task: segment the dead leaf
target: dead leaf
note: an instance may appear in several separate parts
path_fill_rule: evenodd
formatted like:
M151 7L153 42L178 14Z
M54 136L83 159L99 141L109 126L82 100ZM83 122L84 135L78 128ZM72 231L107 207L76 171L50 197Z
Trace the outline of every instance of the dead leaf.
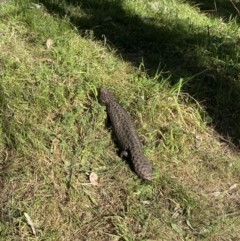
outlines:
M238 190L238 184L236 183L232 185L231 185L228 191L229 196L230 195L233 195L234 193L237 194Z
M49 58L42 58L38 59L40 62L53 62L53 60Z
M185 233L183 229L181 228L182 227L174 223L171 223L171 226L173 230L182 235L185 235Z
M89 176L90 183L95 186L98 186L99 185L97 181L98 179L98 175L96 173L92 172Z
M48 50L53 44L53 41L50 37L48 40L47 38L46 44Z
M216 191L209 194L215 197L217 197L221 195L223 193L219 191Z
M59 146L60 140L56 138L54 138L52 142L51 151L51 152L56 160L59 161L61 161L62 157L61 159L61 152L59 148Z
M141 202L145 205L150 205L152 203L150 201L144 200Z
M187 218L186 222L187 226L192 230L194 230L194 229L191 224L189 220Z
M229 189L230 190L236 189L238 185L237 183L233 184Z
M33 9L34 8L38 9L43 8L43 4L39 4L31 3L30 9L31 7Z
M24 213L24 215L27 221L31 228L34 235L36 236L36 230L33 222L29 215L26 213Z
M16 62L20 63L20 61L19 57L14 56L16 57L15 58Z
M52 148L51 152L55 152L59 143L60 143L60 140L58 138L54 138L52 142L52 146L51 150Z

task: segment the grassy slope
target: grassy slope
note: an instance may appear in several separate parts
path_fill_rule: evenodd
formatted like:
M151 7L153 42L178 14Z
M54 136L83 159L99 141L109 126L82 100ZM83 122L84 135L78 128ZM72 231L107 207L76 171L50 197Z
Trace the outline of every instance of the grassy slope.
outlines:
M91 0L88 6L76 7L75 1L66 1L65 5L49 5L39 9L27 3L14 5L9 3L0 5L1 14L0 31L0 72L1 76L0 89L1 116L0 162L1 166L0 240L184 240L239 240L239 155L220 140L217 133L206 125L212 117L207 116L202 107L187 94L181 93L181 88L201 90L201 101L207 96L204 86L199 87L190 81L183 88L178 80L182 76L184 80L207 68L214 69L219 63L229 76L229 63L224 56L219 56L220 50L213 51L217 43L227 44L232 54L232 76L237 81L235 74L239 68L237 43L239 35L235 22L226 24L222 20L208 18L192 8L186 3L153 1L146 5L143 1L125 1L122 6L122 11L127 13L124 19L132 20L136 27L133 32L140 26L138 15L147 18L149 31L158 31L157 24L164 26L166 36L151 42L148 47L146 38L142 44L134 41L136 35L127 34L130 30L128 25L116 14L116 20L106 26L110 31L108 39L112 44L104 45L101 40L101 25L91 28L95 20L92 16L99 17L102 13L98 9L115 1L98 1L106 4L95 6ZM107 86L115 92L116 97L131 114L136 124L141 140L145 143L144 152L154 165L154 177L152 184L142 183L129 168L116 154L117 149L111 138L111 131L105 127L106 112L97 102L97 89L101 86ZM147 75L143 67L133 69L132 65L139 65L137 53L131 51L134 44L142 51L144 45L147 59L154 58L158 63L151 62L155 73L159 62L153 52L160 41L165 44L165 51L161 52L161 63L165 66L164 71ZM37 238L33 237L24 215L24 211L30 215L37 229ZM97 172L101 187L90 186L88 177L91 172ZM216 41L206 46L206 26L212 27ZM225 96L219 86L217 97L224 96L217 102L222 108L216 115L225 111L220 101L231 99L227 92ZM62 14L68 11L69 17L60 20L55 14L49 14L53 8ZM187 66L191 67L193 55L197 60L196 72L191 72ZM75 28L83 17L87 30ZM118 52L122 54L122 60L114 51L114 46L119 46ZM179 53L184 52L183 58L186 62L180 64ZM126 37L122 39L113 37L121 32ZM49 38L54 43L48 48L46 43ZM169 78L175 84L171 87L168 83ZM160 9L159 11L151 11L150 7ZM187 16L194 16L191 22ZM211 79L213 72L207 72ZM154 35L150 32L148 38ZM171 61L175 56L176 62Z

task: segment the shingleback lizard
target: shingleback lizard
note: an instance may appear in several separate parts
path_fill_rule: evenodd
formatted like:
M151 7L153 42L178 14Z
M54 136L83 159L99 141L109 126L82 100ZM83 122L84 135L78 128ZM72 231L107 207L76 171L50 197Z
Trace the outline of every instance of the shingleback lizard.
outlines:
M152 166L143 153L140 141L130 116L115 100L114 96L112 92L104 88L100 88L99 93L99 101L101 104L106 106L108 115L110 119L113 129L113 131L122 150L121 153L121 158L130 154L131 161L133 166L134 170L139 177L145 180L151 180L152 172Z

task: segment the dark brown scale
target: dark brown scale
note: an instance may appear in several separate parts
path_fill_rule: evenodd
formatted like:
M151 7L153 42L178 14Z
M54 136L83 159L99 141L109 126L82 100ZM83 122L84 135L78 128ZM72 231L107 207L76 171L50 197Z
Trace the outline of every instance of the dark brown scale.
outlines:
M109 116L113 129L114 133L121 148L122 148L121 157L125 156L128 154L130 154L132 164L135 171L137 175L141 178L145 180L151 180L152 170L152 166L143 153L140 141L132 121L128 113L116 102L112 92L108 90L101 88L99 92L99 102L107 107L107 112Z

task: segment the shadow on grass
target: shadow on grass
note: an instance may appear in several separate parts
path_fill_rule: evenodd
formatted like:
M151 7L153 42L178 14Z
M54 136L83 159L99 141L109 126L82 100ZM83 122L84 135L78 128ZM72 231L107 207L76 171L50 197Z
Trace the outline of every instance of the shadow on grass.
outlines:
M225 20L229 20L233 18L236 18L237 22L240 23L240 18L239 20L240 12L240 2L237 0L219 0L215 1L203 0L186 0L192 5L197 5L200 9L203 12L209 14L214 17L220 17L224 19Z
M191 23L186 20L176 19L174 23L172 19L164 19L144 18L124 9L122 5L122 1L104 0L99 1L91 0L86 1L80 0L74 0L56 1L42 0L41 2L50 13L58 15L62 17L68 16L73 26L77 27L80 35L84 36L88 35L94 39L102 41L105 39L122 56L125 61L129 62L137 68L144 59L144 65L149 75L154 75L160 69L166 70L167 74L172 76L172 84L178 82L180 78L186 79L192 76L196 76L189 81L183 86L182 91L187 92L205 106L211 118L211 123L219 133L226 138L230 137L234 144L239 145L238 140L240 137L240 128L238 123L240 122L240 98L239 69L235 63L239 63L239 58L236 53L237 46L239 43L234 40L227 41L212 34L210 29L195 31L188 31L192 27ZM205 53L209 51L209 58L201 57L201 51ZM232 59L228 62L222 60L227 56ZM215 57L220 60L215 62Z

